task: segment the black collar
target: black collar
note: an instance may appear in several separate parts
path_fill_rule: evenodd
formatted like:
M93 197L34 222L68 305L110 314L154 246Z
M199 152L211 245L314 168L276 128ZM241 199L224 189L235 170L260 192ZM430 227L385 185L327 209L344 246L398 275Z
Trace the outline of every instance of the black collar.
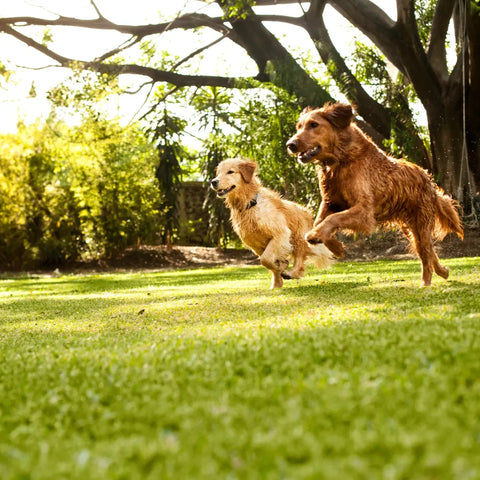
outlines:
M245 210L250 210L248 209L252 208L257 205L258 201L258 192L253 199L247 204Z

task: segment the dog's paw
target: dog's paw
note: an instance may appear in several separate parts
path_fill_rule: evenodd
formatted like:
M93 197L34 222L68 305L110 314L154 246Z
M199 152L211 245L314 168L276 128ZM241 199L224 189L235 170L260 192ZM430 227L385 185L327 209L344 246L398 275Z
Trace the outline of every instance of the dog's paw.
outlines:
M310 244L314 245L323 243L321 239L316 236L315 233L310 232L305 235L305 240Z
M282 278L286 280L289 280L294 278L291 274L285 271L281 273Z

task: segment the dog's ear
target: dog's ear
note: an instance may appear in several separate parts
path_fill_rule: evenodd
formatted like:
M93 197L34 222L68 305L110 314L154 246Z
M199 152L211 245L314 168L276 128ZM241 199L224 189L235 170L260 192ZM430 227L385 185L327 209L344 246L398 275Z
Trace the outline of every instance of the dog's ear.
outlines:
M245 183L250 183L257 168L257 166L256 162L250 161L249 160L241 163L240 164L238 168L241 175Z
M326 104L322 109L322 115L335 127L339 129L343 129L348 127L352 121L354 117L352 106L350 104L338 103Z
M301 111L300 116L301 116L314 110L315 110L315 108L311 106L308 106L306 107Z

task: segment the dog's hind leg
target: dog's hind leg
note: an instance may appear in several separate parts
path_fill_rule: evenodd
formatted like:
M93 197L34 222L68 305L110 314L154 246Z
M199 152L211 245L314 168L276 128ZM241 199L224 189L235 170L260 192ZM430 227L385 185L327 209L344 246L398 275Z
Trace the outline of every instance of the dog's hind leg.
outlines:
M298 279L302 278L305 274L307 257L311 254L310 249L308 245L303 238L299 235L294 235L292 242L295 245L292 256L293 256L293 265L291 270L282 272L282 277L285 279Z
M285 271L281 274L284 279L299 279L303 277L305 273L305 267L306 255L296 255L294 258L294 262L291 271Z
M271 279L272 277L271 285L270 289L279 288L281 288L283 285L283 280L282 275L280 272L271 270Z
M271 239L264 251L260 256L260 260L261 264L272 272L272 281L271 288L280 288L283 284L282 273L288 268L289 262L289 258L292 248L289 239L290 235L289 233L283 237Z
M436 273L444 278L448 278L448 269L440 265L438 258L434 250L432 235L430 226L428 223L419 228L411 228L411 235L408 235L414 248L422 263L422 286L430 286L434 269Z
M288 260L287 262L275 261L273 263L265 259L262 254L260 258L261 264L268 269L271 273L271 289L277 288L281 288L283 285L283 273L288 266Z

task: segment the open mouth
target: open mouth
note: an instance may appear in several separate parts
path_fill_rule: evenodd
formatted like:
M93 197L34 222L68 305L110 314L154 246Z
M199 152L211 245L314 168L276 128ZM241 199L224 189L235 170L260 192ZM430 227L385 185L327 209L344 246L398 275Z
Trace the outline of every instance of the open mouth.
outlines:
M237 186L233 185L230 187L225 189L219 190L216 191L218 197L221 197L226 195L234 189Z
M305 164L313 160L317 154L321 151L321 146L317 146L306 151L302 152L298 155L298 161L303 164Z

